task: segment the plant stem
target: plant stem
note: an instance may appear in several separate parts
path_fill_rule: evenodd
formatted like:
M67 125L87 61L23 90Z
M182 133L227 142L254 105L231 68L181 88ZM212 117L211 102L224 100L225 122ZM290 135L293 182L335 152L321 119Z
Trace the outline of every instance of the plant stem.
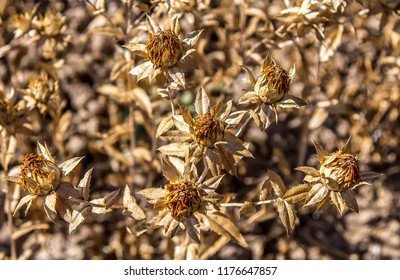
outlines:
M10 244L11 260L17 260L17 256L15 238L14 240L11 236L13 235L14 230L13 221L13 217L11 211L12 192L12 188L9 183L6 195L6 202L8 207L7 216L7 222L9 230L10 240Z
M175 113L175 108L172 96L170 87L166 88L168 89L168 94L170 102L171 107L171 111L173 115L177 115Z
M263 201L253 202L253 206L257 206L267 204L272 204L278 201L278 199L270 199L272 200L267 200ZM217 205L221 207L241 207L245 204L243 203L221 203Z

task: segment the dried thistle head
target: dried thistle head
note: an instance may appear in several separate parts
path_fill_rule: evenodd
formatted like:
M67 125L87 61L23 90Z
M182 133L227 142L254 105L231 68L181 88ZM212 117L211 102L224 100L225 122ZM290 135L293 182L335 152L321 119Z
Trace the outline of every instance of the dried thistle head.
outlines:
M323 209L332 203L337 209L341 216L347 207L358 213L358 206L354 192L354 189L362 185L370 185L367 181L376 178L379 174L372 172L360 172L357 157L350 153L350 137L345 145L337 151L329 154L318 142L314 142L317 153L318 159L321 164L319 170L306 166L295 168L307 174L304 179L307 187L303 184L292 188L291 193L296 193L296 189L302 192L307 191L303 198L306 206L317 204L317 211Z
M244 66L241 67L248 73L250 82L253 86L253 90L246 93L239 99L239 104L251 105L249 109L252 117L258 126L262 129L268 128L274 118L277 124L278 118L277 107L284 108L298 108L306 104L304 100L289 94L290 86L295 76L295 68L294 64L288 72L279 65L268 55L263 62L259 76L256 78L250 69Z
M28 191L31 195L44 196L48 194L56 189L60 182L61 176L61 171L53 162L38 154L28 154L24 156L22 161L21 172L21 184L24 190Z
M15 32L15 37L18 37L26 33L30 30L31 30L32 26L33 13L31 12L24 12L26 13L17 14L13 16L13 22L12 27L15 29L14 34Z
M149 78L150 82L157 77L162 85L172 81L177 88L185 87L185 73L194 68L195 66L191 61L189 56L194 50L193 46L195 45L199 38L201 31L195 31L189 34L185 39L181 40L180 35L180 26L177 16L172 20L170 30L162 30L155 20L147 15L146 20L149 36L149 38L146 44L136 43L127 43L124 47L130 51L144 57L147 61L132 68L130 74L137 76L138 81L144 78Z
M41 14L34 18L33 24L39 33L40 34L45 36L54 37L64 34L67 28L66 23L66 17L61 14L60 12L49 10L47 10L44 16Z
M321 175L326 178L329 178L338 183L333 185L328 183L327 186L330 189L334 191L342 191L353 188L357 184L361 181L360 173L357 158L355 155L338 151L322 157L321 164L319 171Z
M183 43L179 37L178 38L179 34L176 34L172 31L161 31L154 34L150 33L150 37L146 46L146 50L147 58L156 66L164 68L170 68L176 65L183 55L184 49Z
M166 158L162 158L162 166L163 174L169 182L162 188L147 188L137 192L148 199L149 203L154 204L154 208L159 210L158 216L156 224L164 227L166 236L173 237L184 230L195 242L200 243L200 228L205 229L209 228L236 241L243 247L247 247L247 244L237 228L219 209L217 204L221 201L223 197L215 192L223 177L221 175L210 178L203 182L199 182L196 172L192 170L186 170L182 173ZM227 230L220 230L223 228Z
M266 104L274 104L278 102L289 92L289 88L292 80L288 72L271 60L273 62L268 64L263 67L254 87L255 93L259 95L260 99Z
M212 112L208 112L203 115L200 115L195 121L193 127L193 131L192 138L200 145L206 147L210 147L215 143L223 139L225 126L223 121L222 121L215 116L210 113Z
M232 101L228 102L224 111L221 100L211 107L209 98L205 90L201 87L196 95L195 108L198 118L193 118L190 111L187 107L182 107L182 115L173 117L172 125L178 128L178 130L166 131L159 136L170 139L174 142L158 149L166 155L173 156L184 157L188 158L187 164L194 165L202 159L205 159L209 164L211 173L215 176L220 174L221 170L225 170L236 177L236 168L239 161L244 157L253 157L248 148L248 144L244 142L229 130L236 120L231 119L229 124L226 122L232 111Z

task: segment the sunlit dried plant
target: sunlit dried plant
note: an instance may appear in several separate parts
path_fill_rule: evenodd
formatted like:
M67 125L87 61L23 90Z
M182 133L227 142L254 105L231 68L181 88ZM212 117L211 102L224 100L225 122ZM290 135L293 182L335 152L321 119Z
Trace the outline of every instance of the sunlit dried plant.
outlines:
M194 31L187 35L185 39L181 40L180 35L180 26L177 16L172 20L170 30L162 30L158 24L148 15L146 20L149 36L147 44L141 44L129 43L124 46L131 51L145 58L147 61L132 68L130 72L132 75L137 76L138 81L144 78L149 78L150 82L159 75L161 75L160 82L162 86L166 83L175 83L177 87L185 87L185 71L194 68L188 57L195 49L193 47L197 42L202 31Z
M236 168L239 161L244 157L252 157L252 155L248 150L248 145L229 130L240 122L240 115L231 116L232 105L231 101L227 103L225 110L222 110L222 102L220 101L212 107L208 96L204 89L200 88L197 94L195 104L195 110L197 117L193 118L188 108L182 106L182 115L174 115L170 124L175 126L178 130L167 131L159 135L164 138L175 142L158 148L164 155L186 157L188 163L197 164L202 158L214 176L219 175L222 169L233 175L237 174ZM166 130L166 128L161 129Z
M294 64L288 72L280 66L268 55L263 62L259 76L256 79L253 73L249 68L242 66L243 69L248 73L250 82L254 87L253 91L249 91L242 96L239 101L239 104L250 104L249 113L259 127L262 129L267 129L273 120L278 121L277 107L284 108L297 108L306 104L304 100L289 94L290 86L295 76L295 67Z
M192 171L182 173L170 162L164 157L162 161L163 174L169 182L162 188L147 188L138 192L148 199L149 203L154 204L154 208L159 210L156 225L164 226L166 236L173 237L185 230L195 242L200 243L200 230L210 229L235 241L244 247L248 246L238 229L230 219L220 211L218 204L223 197L215 192L223 177L223 175L213 177L203 182L199 182L196 172Z

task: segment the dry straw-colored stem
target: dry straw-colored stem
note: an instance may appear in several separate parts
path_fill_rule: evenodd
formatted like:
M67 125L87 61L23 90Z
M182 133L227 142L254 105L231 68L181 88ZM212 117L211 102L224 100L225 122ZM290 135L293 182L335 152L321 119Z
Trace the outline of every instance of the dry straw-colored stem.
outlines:
M257 206L261 205L277 203L278 199L270 199L272 200L267 200L263 201L253 202L253 206ZM222 207L241 207L245 204L243 203L220 203L219 206Z

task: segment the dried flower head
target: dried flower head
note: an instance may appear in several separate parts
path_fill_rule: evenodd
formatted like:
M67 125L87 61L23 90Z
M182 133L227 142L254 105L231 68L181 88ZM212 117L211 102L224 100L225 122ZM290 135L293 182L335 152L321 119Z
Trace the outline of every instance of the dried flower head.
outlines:
M205 229L209 228L214 231L236 241L242 246L247 247L247 244L237 228L224 214L219 211L218 204L223 197L215 192L221 181L223 176L215 176L203 182L199 182L196 172L187 170L182 174L167 158L162 158L162 166L163 174L169 182L162 188L147 188L137 192L148 199L149 203L154 204L154 208L159 210L158 217L156 224L160 226L164 226L166 236L173 237L183 231L186 231L195 242L200 243L200 228Z
M186 157L189 164L195 164L204 158L207 162L211 172L214 176L218 175L222 169L231 174L236 176L236 167L239 161L244 157L252 157L252 155L248 150L248 145L232 133L229 130L236 120L230 118L232 107L232 101L228 102L225 110L222 110L222 105L221 100L211 108L210 104L210 100L204 89L201 87L196 96L195 107L197 118L193 118L188 108L182 107L182 116L174 115L172 124L179 129L177 130L167 131L161 134L162 137L175 143L160 147L159 150L166 155L182 157Z
M52 191L56 189L60 182L61 176L61 172L59 168L52 162L48 160L41 155L35 154L28 154L24 156L22 161L21 172L21 184L24 190L26 190L33 195L44 196L48 194Z
M193 132L192 136L193 140L197 142L200 145L207 147L211 147L215 143L222 140L224 135L224 122L220 120L211 114L211 112L208 112L203 115L200 115L195 121L193 127Z
M338 184L331 187L328 182L328 188L334 191L343 191L351 188L360 182L361 178L358 164L356 155L344 153L342 151L338 151L322 157L321 165L319 171L322 176L326 178L331 178Z
M166 68L170 68L176 65L181 58L183 54L184 48L183 43L177 34L171 31L161 31L155 34L149 33L150 37L146 46L146 53L149 60L155 65L159 67Z
M160 26L148 15L146 21L149 34L149 38L147 44L135 43L127 43L124 47L133 52L145 58L147 61L131 69L130 74L137 76L138 81L144 78L148 77L150 82L161 73L159 81L163 86L166 83L175 83L176 88L185 87L185 72L195 67L188 57L194 50L193 47L199 39L201 31L195 31L191 33L183 40L180 39L180 25L176 16L171 23L170 30L161 30Z
M60 106L59 87L58 82L51 79L49 79L48 75L44 73L40 75L36 75L30 78L28 88L24 90L20 90L24 95L24 99L27 105L27 109L31 110L37 107L42 114L48 111L53 114L53 113L57 112Z
M292 192L296 192L296 188L300 189L308 189L305 199L305 206L317 204L317 210L323 209L332 203L336 208L341 216L347 207L358 213L358 207L354 192L354 189L362 185L370 185L366 181L376 178L378 174L371 172L360 172L356 155L350 154L350 138L343 147L337 151L329 154L318 142L314 142L317 153L318 159L321 164L319 170L311 167L304 166L296 168L306 174L304 180L309 186L309 188L304 188L304 184L293 188Z
M194 183L186 180L183 180L165 185L165 189L166 191L163 204L157 205L162 208L168 207L171 213L174 218L181 219L189 217L199 210L201 203L201 197L200 190L196 187Z
M250 114L258 126L262 129L266 129L271 124L273 118L277 122L278 120L277 107L286 108L297 108L306 104L303 100L289 94L290 85L294 79L295 73L295 68L294 64L288 72L280 66L268 55L263 62L260 73L257 79L249 68L242 66L243 69L248 73L250 82L254 86L253 90L246 93L239 99L239 104L245 104L250 105Z
M56 160L50 153L46 145L42 145L38 143L38 154L28 154L23 157L21 168L20 167L21 175L19 176L8 176L6 179L21 185L23 189L29 193L29 194L22 198L16 207L14 213L18 212L21 207L27 205L25 213L27 213L33 202L37 197L44 197L45 202L44 207L46 213L50 219L49 211L57 213L56 205L64 205L63 201L59 201L58 191L63 192L66 186L73 186L68 183L63 183L61 179L69 174L77 165L82 159L82 157L75 157L58 164L57 165ZM63 214L65 214L64 218L71 214L70 212ZM69 191L68 194L71 195L74 191Z

